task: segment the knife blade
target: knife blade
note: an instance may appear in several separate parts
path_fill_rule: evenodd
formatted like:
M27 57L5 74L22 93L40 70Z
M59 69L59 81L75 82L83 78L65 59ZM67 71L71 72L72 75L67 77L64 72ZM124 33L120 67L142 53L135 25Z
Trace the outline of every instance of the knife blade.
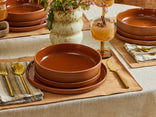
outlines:
M129 88L129 87L120 74L113 64L112 64L110 60L107 60L106 62L108 67L110 70L111 71L116 73L125 87L125 88Z

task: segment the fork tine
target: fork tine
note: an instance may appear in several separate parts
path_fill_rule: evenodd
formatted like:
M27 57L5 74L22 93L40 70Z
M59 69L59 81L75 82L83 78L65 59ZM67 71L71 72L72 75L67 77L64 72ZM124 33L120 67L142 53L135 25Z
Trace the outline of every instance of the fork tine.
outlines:
M3 75L4 76L9 89L10 94L13 98L14 95L11 85L7 76L8 72L7 74L6 65L7 64L3 64L1 67L1 68L0 72L2 76Z

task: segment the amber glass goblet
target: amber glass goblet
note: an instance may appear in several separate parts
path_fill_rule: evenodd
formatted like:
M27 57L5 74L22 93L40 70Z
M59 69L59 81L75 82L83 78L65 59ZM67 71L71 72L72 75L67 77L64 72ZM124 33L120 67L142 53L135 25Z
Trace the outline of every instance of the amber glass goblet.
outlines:
M110 20L105 20L105 25L103 22L102 18L98 18L93 20L92 19L91 26L91 31L92 37L96 40L101 41L101 47L99 51L101 55L102 58L105 59L111 57L111 52L107 50L105 50L105 46L103 45L105 45L105 41L109 41L114 38L115 32L115 27L114 23L109 21Z

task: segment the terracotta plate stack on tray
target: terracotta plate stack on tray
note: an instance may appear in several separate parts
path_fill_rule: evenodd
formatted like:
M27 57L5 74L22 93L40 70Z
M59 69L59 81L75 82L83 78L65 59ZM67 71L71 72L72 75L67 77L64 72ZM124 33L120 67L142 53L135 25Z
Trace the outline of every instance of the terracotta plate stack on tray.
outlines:
M44 9L44 5L42 4L38 5L37 2L37 0L33 3L29 3L28 0L18 0L20 1L13 0L9 0L7 3L8 16L6 20L9 22L10 27L10 31L13 32L23 32L36 30L42 28L46 26L47 14L46 10L45 12Z
M136 9L130 9L120 13L117 16L117 31L116 36L117 38L126 42L143 45L156 45L156 10L154 9L134 8Z
M35 57L34 61L29 64L26 71L28 80L35 86L43 90L54 93L63 94L78 94L87 92L92 90L98 87L104 82L106 77L107 71L106 67L102 63L101 57L97 51L89 47L83 45L77 44L55 44L57 45L52 45L42 49L38 51Z

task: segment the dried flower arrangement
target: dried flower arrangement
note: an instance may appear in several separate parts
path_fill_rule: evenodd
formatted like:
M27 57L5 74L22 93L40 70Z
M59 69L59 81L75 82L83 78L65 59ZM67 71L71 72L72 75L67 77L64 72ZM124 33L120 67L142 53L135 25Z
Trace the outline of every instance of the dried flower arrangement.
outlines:
M64 11L69 10L72 14L73 10L74 9L75 9L79 7L80 5L82 9L86 10L90 8L90 5L92 5L92 2L89 0L84 0L86 1L80 0L38 0L38 4L40 4L42 1L44 4L45 11L48 7L48 16L47 25L49 30L53 29L52 28L52 23L54 19L53 12L54 11L59 11L57 10ZM29 2L34 2L34 0L29 0Z

